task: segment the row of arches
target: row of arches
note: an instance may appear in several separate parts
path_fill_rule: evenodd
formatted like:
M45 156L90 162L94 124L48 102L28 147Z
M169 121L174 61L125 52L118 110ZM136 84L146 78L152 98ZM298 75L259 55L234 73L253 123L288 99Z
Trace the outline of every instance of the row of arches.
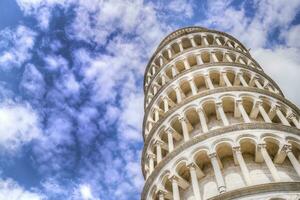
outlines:
M149 90L153 89L153 85L157 84L163 86L166 82L175 78L179 74L194 67L200 66L204 64L221 63L230 63L246 65L248 67L262 71L257 63L252 59L248 58L246 55L235 51L222 49L215 49L211 50L205 49L197 49L194 51L188 52L174 59L163 67L160 67L156 65L151 65L146 77L145 83L146 95Z
M146 138L146 142L144 147L147 152L145 156L153 155L152 164L148 163L149 173L151 173L158 164L171 152L192 138L212 130L224 127L231 125L247 123L274 123L295 127L300 129L299 114L290 107L280 101L271 98L267 96L258 97L247 94L238 95L234 96L229 94L225 94L220 97L213 97L205 99L197 103L194 102L173 113L165 119L151 136Z
M189 199L200 200L209 198L225 192L248 186L274 182L287 182L300 181L300 166L299 162L300 156L300 143L298 138L289 136L285 138L276 133L263 133L255 134L243 133L235 137L220 137L204 144L198 144L186 150L181 154L177 156L164 167L151 185L146 200L155 200L174 199L172 200Z
M156 109L160 109L162 113L164 113L171 109L182 101L187 98L206 91L215 89L215 88L236 86L251 87L267 90L280 95L280 91L267 79L263 76L250 70L242 69L235 67L211 67L207 69L200 69L192 71L183 75L175 81L164 87L155 84L153 93L145 97L146 105L146 109L150 110L146 114L146 119L149 115L150 120L156 121L153 117Z
M169 62L179 54L191 48L215 46L234 48L236 50L240 52L247 53L247 50L243 48L240 44L228 37L220 34L216 34L205 32L201 32L203 33L196 33L185 35L171 42L163 48L158 52L157 52L150 65L155 65L159 67L160 68L167 64ZM148 73L152 71L151 66L146 73Z

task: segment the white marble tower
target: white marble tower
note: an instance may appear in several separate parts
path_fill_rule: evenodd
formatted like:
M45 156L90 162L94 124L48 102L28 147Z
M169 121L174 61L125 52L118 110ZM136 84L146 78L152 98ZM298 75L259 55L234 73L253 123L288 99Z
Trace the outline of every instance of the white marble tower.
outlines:
M225 33L200 27L187 27L173 32L162 41L147 65L144 80L145 102L145 113L143 127L144 147L142 155L142 169L145 180L141 200L165 200L244 199L300 199L300 134L299 109L285 98L278 85L266 74L260 66L251 56L246 48L236 39Z

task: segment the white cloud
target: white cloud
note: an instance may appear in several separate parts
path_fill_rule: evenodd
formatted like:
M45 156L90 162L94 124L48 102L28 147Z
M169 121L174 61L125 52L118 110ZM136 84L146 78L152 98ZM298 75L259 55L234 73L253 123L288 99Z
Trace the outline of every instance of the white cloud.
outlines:
M44 195L37 192L26 190L11 179L7 179L5 180L1 179L3 180L0 180L0 200L41 200L45 199L45 196Z
M84 200L95 200L97 199L93 196L92 191L90 185L86 184L83 184L79 186L79 191L80 189L81 196L83 199Z
M11 102L4 102L0 104L0 145L8 150L15 150L22 145L31 141L41 136L41 131L40 127L38 114L27 104L18 104Z
M300 50L295 48L283 47L278 47L273 49L262 49L262 48L254 50L252 53L254 57L261 65L265 71L279 86L288 99L300 106L300 93L296 92L299 81L300 67L300 59L298 55L300 54Z
M23 63L31 58L31 51L34 45L36 33L27 27L20 25L15 30L5 29L0 32L0 38L2 41L2 43L8 43L5 45L0 45L0 65L2 70L8 70L13 68L14 67L20 67Z
M25 71L24 69L22 80L20 84L20 89L30 98L34 98L41 99L42 97L45 93L45 85L46 87L44 80L43 75L39 72L35 66L31 64L27 64L25 67Z
M300 2L297 0L291 0L288 4L284 1L276 0L257 1L253 1L253 7L257 10L253 13L253 17L246 16L246 9L248 8L242 7L248 5L244 3L241 8L236 8L231 6L232 0L222 1L224 0L218 0L214 1L209 1L208 6L207 18L203 22L209 27L213 26L217 29L223 30L232 34L247 45L252 48L256 48L265 47L268 42L268 34L269 34L276 29L280 31L284 31L290 24L298 12L300 6Z
M177 14L179 14L180 17L182 17L182 13L185 17L189 18L193 16L194 15L193 6L192 2L187 0L174 0L167 3L166 4L168 5L163 4L163 6L167 6L168 10L171 10L169 11L174 12L175 16Z
M288 46L293 47L300 48L300 25L297 25L293 26L288 30L282 33L282 36L285 40Z

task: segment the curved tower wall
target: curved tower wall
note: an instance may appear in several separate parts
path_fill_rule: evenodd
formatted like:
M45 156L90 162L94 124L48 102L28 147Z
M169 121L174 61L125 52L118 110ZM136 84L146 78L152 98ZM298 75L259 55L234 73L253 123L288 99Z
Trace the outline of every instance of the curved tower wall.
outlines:
M269 199L274 198L291 199L300 197L300 134L299 109L284 97L278 85L266 74L260 66L251 56L246 48L236 39L225 33L198 27L188 27L173 32L163 40L150 60L147 66L144 79L145 104L145 113L143 127L144 148L142 154L142 171L145 178L145 184L142 194L141 200L162 200L166 199L181 200L226 199Z

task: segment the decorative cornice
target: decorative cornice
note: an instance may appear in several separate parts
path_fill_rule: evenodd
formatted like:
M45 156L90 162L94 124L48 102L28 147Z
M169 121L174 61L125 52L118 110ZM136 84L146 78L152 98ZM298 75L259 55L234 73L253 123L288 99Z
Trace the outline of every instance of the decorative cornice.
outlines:
M196 66L195 66L181 73L170 81L160 88L158 92L154 95L150 103L145 110L145 113L148 113L152 105L155 101L156 98L161 94L164 89L179 79L183 76L191 72L202 69L207 68L207 69L220 66L224 66L237 67L254 72L259 74L265 78L273 84L278 90L282 96L284 96L280 88L275 81L274 81L266 74L262 71L252 68L246 67L245 65L236 63L224 62L220 62L216 63L204 64ZM145 96L144 101L144 105L146 105L147 97L148 96ZM147 95L147 94L148 93L144 94Z
M268 183L255 185L241 188L226 192L218 195L207 200L229 200L237 198L240 198L244 196L259 194L274 192L279 192L277 191L284 192L295 192L299 193L300 189L300 182L271 182L273 183Z
M156 130L162 123L165 119L166 118L177 110L184 105L190 102L200 98L206 97L206 96L218 93L227 92L241 91L246 92L252 92L266 95L274 98L279 100L283 102L289 106L299 114L300 114L300 112L298 108L292 103L290 101L279 95L262 89L238 86L239 87L235 86L231 87L228 87L218 88L211 90L204 91L198 94L185 99L164 114L166 115L157 122L155 124L152 128L147 138L150 138L151 138ZM142 133L144 141L145 141L145 147L149 139L145 140L145 128L146 118L144 117L143 124L143 128ZM146 111L144 116L146 116L149 114Z
M297 135L300 136L300 130L294 127L287 126L279 124L267 123L251 123L247 124L238 124L225 127L218 129L212 130L208 132L194 137L180 146L175 149L165 157L162 160L154 169L154 170L147 179L144 186L141 197L141 200L146 200L147 193L149 192L150 187L158 176L162 168L167 164L175 157L182 152L187 149L194 145L204 141L205 140L214 137L218 135L241 130L267 129L268 130L280 131L292 133ZM142 159L142 165L143 167L145 160L144 155ZM145 178L145 172L142 166L142 170L144 176ZM143 155L145 153L143 150Z

